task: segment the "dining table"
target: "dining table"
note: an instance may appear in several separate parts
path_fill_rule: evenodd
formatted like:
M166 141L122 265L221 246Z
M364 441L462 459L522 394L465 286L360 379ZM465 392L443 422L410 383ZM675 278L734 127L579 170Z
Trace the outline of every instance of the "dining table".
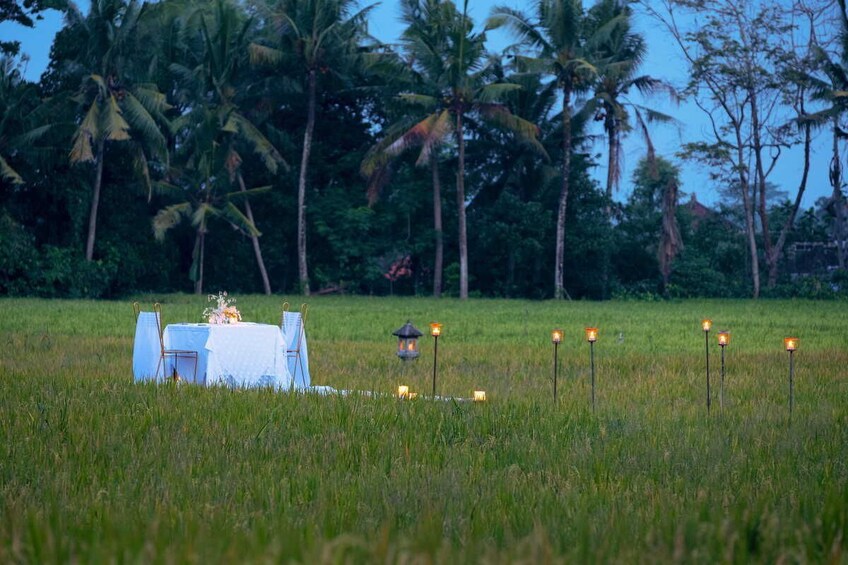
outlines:
M191 366L195 360L183 358L175 359L169 356L165 374L170 374L176 362L176 369L183 380L207 386L250 387L270 387L276 389L290 389L293 385L293 379L287 367L285 338L279 326L246 322L228 324L186 323L169 324L163 331L164 349L196 351L198 355L196 373Z

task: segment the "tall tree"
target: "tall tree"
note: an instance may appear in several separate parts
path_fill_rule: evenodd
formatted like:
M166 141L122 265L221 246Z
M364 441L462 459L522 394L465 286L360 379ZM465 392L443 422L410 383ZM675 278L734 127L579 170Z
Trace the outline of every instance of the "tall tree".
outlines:
M167 161L167 143L161 129L168 127L164 113L169 107L164 96L152 85L144 82L144 67L139 28L146 7L135 0L96 0L91 3L89 14L84 17L74 5L68 12L68 32L74 34L77 51L60 66L59 73L73 75L84 69L80 87L75 99L85 113L74 134L70 157L71 163L94 163L94 174L85 255L87 262L93 259L104 166L106 144L110 142L131 142L135 166L149 184L147 154L158 157L163 163Z
M303 89L306 94L306 121L303 138L298 184L298 218L297 223L298 275L301 291L307 295L311 294L307 262L306 202L310 160L316 119L316 109L322 85L329 77L344 82L352 76L354 68L363 63L360 46L366 32L366 18L371 6L355 12L357 0L257 0L256 8L270 30L269 45L254 42L250 46L250 56L255 63L283 67L293 59L303 80Z
M173 123L176 139L176 161L170 175L177 181L177 186L200 195L187 203L167 208L157 216L155 224L159 235L175 224L179 214L192 213L197 230L195 250L195 265L192 270L196 293L202 293L205 234L208 227L207 215L222 216L250 237L265 293L271 295L271 288L261 251L249 196L266 190L247 190L244 178L242 148L251 148L269 173L274 174L285 163L274 146L240 110L238 100L245 86L238 74L247 67L246 46L251 22L230 0L215 0L211 5L199 7L180 16L181 62L173 62L169 67L176 79L175 98L183 112ZM242 202L246 210L243 215L234 202Z
M522 43L537 52L533 57L516 56L516 61L530 71L540 73L554 78L562 95L561 185L557 209L554 280L554 298L559 299L566 298L564 264L566 217L573 146L572 127L575 99L577 95L587 92L597 72L593 59L601 37L587 36L588 27L581 0L535 0L531 16L507 7L496 7L489 21L490 26L506 26L515 33Z
M845 227L846 220L845 215L846 207L843 193L844 181L840 146L848 137L848 127L844 124L848 114L848 11L845 0L839 0L838 30L835 53L830 53L825 45L816 45L814 50L815 58L819 64L822 77L812 74L805 77L809 81L813 99L826 104L824 109L804 117L804 121L817 127L828 127L831 131L831 158L829 176L832 189L829 205L834 215L834 237L837 247L837 258L840 269L846 268ZM811 15L816 13L810 10Z
M0 180L4 180L13 184L23 184L24 180L10 162L13 156L17 155L24 144L21 137L26 128L26 118L32 109L32 102L36 94L36 87L24 81L20 71L10 57L0 57L0 108L2 112L0 116Z
M647 46L643 36L633 30L633 13L629 3L619 0L602 0L589 10L589 23L600 40L595 57L598 62L598 75L593 89L596 118L602 120L608 150L606 188L607 199L611 202L613 192L619 185L621 173L621 145L623 137L636 128L646 143L648 160L654 157L654 150L649 129L649 123L672 123L676 121L672 116L662 113L631 100L628 93L635 89L643 98L663 92L673 101L677 101L677 94L674 88L665 82L649 75L638 74L647 53Z
M709 119L712 126L711 141L687 145L691 156L698 156L734 175L742 196L745 211L747 236L752 268L753 295L758 298L760 291L759 257L756 230L758 218L764 259L768 268L768 287L776 285L781 250L800 204L808 179L811 137L809 127L793 128L785 127L788 121L795 123L805 114L806 83L792 79L800 75L798 66L807 64L808 57L803 53L796 57L785 46L794 44L795 29L791 23L792 13L779 3L759 2L755 0L664 0L662 9L649 2L642 2L646 9L660 20L672 34L690 65L690 80L687 91ZM769 177L786 147L801 146L803 161L793 211L776 240L769 218L766 195ZM698 28L682 28L678 12L699 14ZM797 50L809 52L811 46L808 40Z
M424 86L424 91L403 93L400 97L416 108L416 123L408 129L396 128L396 136L389 136L383 143L385 155L394 156L412 147L421 147L418 164L429 164L433 173L434 193L434 217L440 230L440 205L436 149L451 138L456 145L457 155L456 189L460 278L459 296L462 300L468 298L468 259L465 176L466 128L481 120L513 133L525 142L545 152L537 140L538 127L512 114L500 101L509 93L519 89L520 85L493 81L494 62L485 52L485 32L474 33L473 23L467 14L467 0L461 13L450 0L407 0L403 6L403 18L407 26L401 38L407 59L417 75L423 78L415 86Z
M662 92L666 93L672 100L676 100L676 92L670 85L649 75L638 74L648 50L643 36L632 30L632 9L628 3L621 0L602 0L591 8L588 15L589 25L601 39L595 57L598 62L598 74L594 87L594 97L589 104L595 108L595 119L602 121L607 143L606 214L608 223L612 223L612 207L613 191L618 188L621 174L622 139L634 129L638 130L647 146L646 154L649 161L654 158L654 150L648 126L651 122L674 123L674 118L633 101L627 96L631 90L636 90L644 98ZM608 296L610 269L610 250L608 245L604 253L602 281L604 298Z
M438 148L452 140L457 148L458 166L456 181L460 276L459 294L461 298L468 298L468 241L466 215L465 164L466 123L482 122L515 135L520 143L528 143L545 154L537 139L538 127L512 114L501 102L506 94L518 90L520 85L495 80L495 61L487 57L484 51L485 33L474 34L466 10L460 13L453 2L438 0L406 0L402 6L402 18L406 26L401 38L404 59L412 74L407 92L401 94L401 99L407 102L406 115L389 127L384 138L370 150L363 165L363 172L371 176L370 186L380 182L389 160L413 147L421 147L417 164L429 166L433 184L433 222L436 236L433 293L437 297L441 294L443 252L441 186Z

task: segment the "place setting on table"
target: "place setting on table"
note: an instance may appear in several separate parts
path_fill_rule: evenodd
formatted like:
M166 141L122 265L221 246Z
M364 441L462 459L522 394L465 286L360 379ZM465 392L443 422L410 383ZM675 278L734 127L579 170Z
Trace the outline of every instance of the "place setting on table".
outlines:
M160 381L172 380L208 386L224 386L232 388L264 387L279 390L308 389L310 385L304 323L306 305L297 313L288 312L288 303L284 305L280 325L267 324L243 321L234 299L224 292L207 297L214 305L203 310L202 317L208 321L199 323L190 322L172 323L162 328L161 305L155 304L152 312L142 312L137 302L133 305L136 316L136 332L133 355L133 368L135 381L149 380Z

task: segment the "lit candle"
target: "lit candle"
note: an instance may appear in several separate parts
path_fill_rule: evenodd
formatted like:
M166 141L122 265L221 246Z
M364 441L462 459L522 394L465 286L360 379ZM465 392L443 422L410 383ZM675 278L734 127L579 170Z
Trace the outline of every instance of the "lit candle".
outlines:
M706 319L702 320L702 325L703 331L708 332L711 330L712 321L709 319Z
M730 341L730 336L729 332L725 331L721 331L718 335L718 344L723 347L728 345Z
M473 398L474 402L485 402L486 400L486 392L482 390L475 390L473 393L474 397Z
M561 342L563 338L563 331L558 329L556 329L552 331L552 343L557 344L561 343Z
M795 351L797 349L799 340L793 337L789 337L784 339L785 350L789 352Z
M585 328L586 338L588 342L593 343L597 341L598 337L598 328Z
M409 387L406 385L401 385L399 386L398 387L398 397L403 399L404 398L408 398L409 394Z
M430 324L430 332L433 337L437 337L440 336L442 325L442 324L434 322Z

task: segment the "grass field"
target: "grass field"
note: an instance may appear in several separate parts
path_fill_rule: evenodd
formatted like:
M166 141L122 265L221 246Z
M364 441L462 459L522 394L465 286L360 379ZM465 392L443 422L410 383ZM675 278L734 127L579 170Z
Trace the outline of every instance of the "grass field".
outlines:
M308 327L310 364L314 384L386 394L331 397L132 383L131 358L134 324L130 303L0 299L0 563L99 562L600 562L848 562L848 302L761 301L607 302L549 302L312 297ZM432 375L432 338L421 338L422 358L404 366L394 355L393 331L409 319L424 331L430 320L445 324L439 343L439 394L468 398L475 387L487 390L487 403L415 401L401 402L390 396L400 383L426 396ZM719 351L711 334L712 414L706 414L703 316L731 332L723 410L718 403ZM206 297L171 295L139 298L162 301L164 322L199 321ZM276 323L281 299L245 295L237 303L245 320ZM584 326L596 326L597 411L592 413ZM795 361L795 412L788 419L788 358L781 340L790 335L801 338ZM552 403L552 328L566 331L560 350L559 403Z

